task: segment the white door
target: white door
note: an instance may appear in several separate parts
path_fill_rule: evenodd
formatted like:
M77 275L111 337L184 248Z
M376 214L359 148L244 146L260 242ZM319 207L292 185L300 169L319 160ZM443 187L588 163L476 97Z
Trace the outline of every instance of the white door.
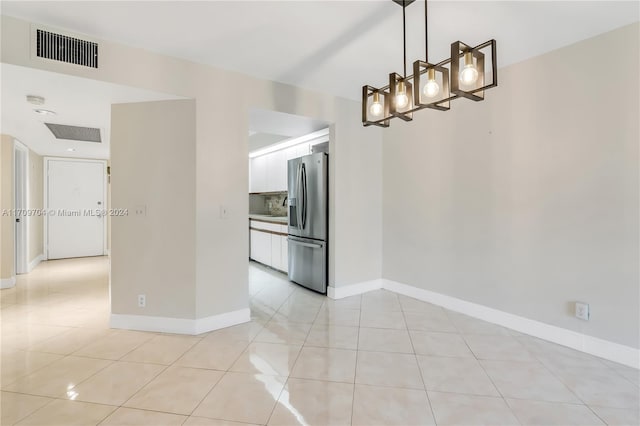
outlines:
M76 160L61 160L47 159L47 259L56 259L104 255L105 231L106 224L104 214L99 210L106 210L105 191L106 166L104 161Z
M14 207L20 214L15 214L15 255L14 257L16 274L23 274L28 272L28 236L27 238L29 216L25 214L28 207L27 198L28 155L28 149L23 145L16 141L14 144Z

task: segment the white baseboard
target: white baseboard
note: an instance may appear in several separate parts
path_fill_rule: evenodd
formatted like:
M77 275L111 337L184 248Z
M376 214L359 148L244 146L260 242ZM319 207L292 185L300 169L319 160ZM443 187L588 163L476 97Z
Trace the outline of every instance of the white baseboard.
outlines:
M548 324L481 305L439 293L386 279L380 279L339 287L328 287L328 298L337 299L365 293L373 290L382 289L390 291L440 306L444 308L508 328L519 332L568 347L596 356L635 368L640 368L640 350L634 348Z
M339 287L335 287L329 286L327 289L327 296L332 299L340 299L364 293L382 288L383 283L383 279L375 279L377 280L372 280L354 284Z
M443 307L447 309L492 323L497 324L516 331L578 350L593 355L619 363L636 368L640 368L640 350L630 347L548 324L495 309L453 297L389 280L383 280L383 288L394 292Z
M0 279L0 289L7 289L15 287L16 282L16 278L14 275L13 277L4 279Z
M243 309L199 319L188 319L135 315L111 314L110 321L110 327L120 329L157 332L181 334L195 335L243 323L250 321L250 308Z
M32 260L31 261L28 266L28 272L30 272L38 266L38 264L44 260L44 255L42 254L40 254L37 256Z

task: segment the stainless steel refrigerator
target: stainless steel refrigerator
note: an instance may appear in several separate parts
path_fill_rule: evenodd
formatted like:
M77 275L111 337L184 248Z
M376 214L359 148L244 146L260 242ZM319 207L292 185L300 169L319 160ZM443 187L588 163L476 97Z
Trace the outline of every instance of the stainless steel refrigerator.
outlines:
M328 155L322 152L288 160L288 200L289 206L288 239L288 275L290 280L315 291L326 294L327 282L328 226Z

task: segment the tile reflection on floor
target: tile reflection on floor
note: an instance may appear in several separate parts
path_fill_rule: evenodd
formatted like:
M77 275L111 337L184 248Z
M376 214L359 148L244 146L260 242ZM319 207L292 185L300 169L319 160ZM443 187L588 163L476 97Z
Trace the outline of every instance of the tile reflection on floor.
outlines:
M108 258L90 258L45 262L28 275L19 276L16 288L0 291L1 344L1 425L46 425L97 424L166 425L283 425L306 424L331 425L485 425L640 425L639 405L640 373L635 370L384 290L334 301L290 283L284 275L251 262L249 269L249 287L252 322L198 336L183 336L109 329Z

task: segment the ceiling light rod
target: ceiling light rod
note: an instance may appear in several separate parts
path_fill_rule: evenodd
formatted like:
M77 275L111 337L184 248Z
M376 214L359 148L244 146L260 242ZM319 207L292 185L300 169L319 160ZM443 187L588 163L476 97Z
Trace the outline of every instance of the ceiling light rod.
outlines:
M473 47L459 41L451 44L451 57L434 64L429 63L428 50L428 5L426 0L424 13L425 25L425 61L418 60L413 63L413 74L407 77L406 64L406 8L416 0L391 0L403 8L403 74L389 73L389 84L380 88L366 85L362 89L362 121L364 126L374 125L388 128L391 118L400 118L405 121L412 121L414 112L427 108L445 111L450 109L450 101L462 97L476 101L484 100L484 91L497 85L496 41L493 39Z
M427 4L427 0L425 0L424 14L425 20L425 62L429 63L428 54L428 14L427 10L428 10Z
M403 65L404 69L403 76L405 79L407 75L406 68L406 13L407 1L402 0L403 22Z

